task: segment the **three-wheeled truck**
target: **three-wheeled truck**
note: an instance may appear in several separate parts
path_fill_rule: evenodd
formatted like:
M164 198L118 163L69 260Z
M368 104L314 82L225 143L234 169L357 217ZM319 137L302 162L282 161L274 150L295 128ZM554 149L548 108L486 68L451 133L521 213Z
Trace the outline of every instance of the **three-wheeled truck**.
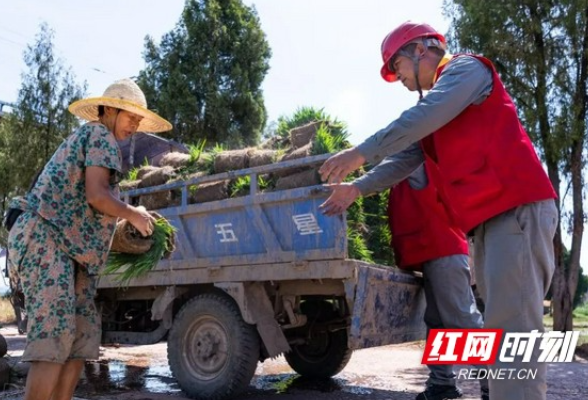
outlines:
M152 344L167 338L169 367L183 391L194 399L223 399L237 394L249 384L259 361L284 354L289 365L299 374L314 377L330 377L341 371L349 360L353 350L422 339L426 335L423 322L424 298L419 277L392 267L371 264L347 258L347 216L326 217L317 208L330 194L321 185L269 192L258 191L258 177L284 170L317 166L328 157L322 155L176 182L121 193L127 203L138 196L172 190L182 192L180 205L156 210L176 227L176 250L169 259L162 260L153 271L121 288L114 275L103 276L99 282L98 303L102 312L104 343ZM196 204L188 204L189 193L200 185L211 182L234 179L242 176L250 176L250 192L246 196Z

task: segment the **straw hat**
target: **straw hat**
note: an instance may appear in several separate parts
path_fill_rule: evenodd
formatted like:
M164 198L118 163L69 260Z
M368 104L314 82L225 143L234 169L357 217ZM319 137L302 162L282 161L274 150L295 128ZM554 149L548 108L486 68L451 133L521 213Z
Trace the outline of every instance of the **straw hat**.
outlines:
M107 88L102 97L87 98L79 100L71 104L68 108L73 115L88 121L98 121L98 106L102 105L124 110L143 117L136 131L154 133L170 131L172 128L172 124L155 113L147 109L147 102L144 94L137 84L129 78L116 81Z

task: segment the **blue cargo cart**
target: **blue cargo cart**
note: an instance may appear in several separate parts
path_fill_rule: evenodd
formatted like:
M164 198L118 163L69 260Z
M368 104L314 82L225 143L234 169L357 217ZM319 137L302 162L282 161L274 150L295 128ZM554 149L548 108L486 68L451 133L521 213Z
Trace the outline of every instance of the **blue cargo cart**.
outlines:
M424 298L419 277L392 267L379 266L347 258L347 217L326 217L317 208L328 196L328 191L319 186L260 193L257 177L281 171L312 167L321 164L329 155L321 155L124 192L122 196L129 203L139 196L172 190L181 193L181 203L177 206L157 210L177 228L176 250L170 259L162 260L155 269L143 278L135 279L125 288L119 288L114 276L103 276L99 283L99 301L103 314L103 341L109 343L150 344L167 338L170 369L184 392L194 399L219 399L232 397L247 387L259 361L283 354L291 367L302 375L313 377L330 377L341 371L349 360L353 350L423 339L425 335L423 320ZM250 192L247 196L188 205L188 195L193 188L206 183L234 179L242 176L250 176Z

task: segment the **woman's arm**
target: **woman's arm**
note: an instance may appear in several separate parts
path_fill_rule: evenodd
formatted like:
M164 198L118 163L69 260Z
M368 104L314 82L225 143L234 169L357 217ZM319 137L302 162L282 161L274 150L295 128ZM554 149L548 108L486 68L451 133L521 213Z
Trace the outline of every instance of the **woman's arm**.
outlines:
M108 168L93 166L87 166L85 174L85 180L86 198L89 204L100 213L111 216L126 219L144 236L150 235L153 231L153 223L154 219L145 209L134 207L121 201L113 195L109 185L110 171Z

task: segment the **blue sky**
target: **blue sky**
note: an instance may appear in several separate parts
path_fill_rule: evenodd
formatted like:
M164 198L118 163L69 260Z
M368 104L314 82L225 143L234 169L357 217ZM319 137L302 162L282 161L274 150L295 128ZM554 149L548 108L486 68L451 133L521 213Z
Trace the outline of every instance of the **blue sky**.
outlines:
M389 0L364 0L360 1L338 0L259 0L243 2L248 5L255 5L273 54L270 63L270 70L263 84L265 102L270 122L283 115L292 115L299 106L324 107L329 114L348 124L352 142L357 144L387 124L403 110L416 102L417 98L402 87L384 82L379 75L381 65L380 44L386 34L397 25L409 19L428 22L444 33L449 25L441 16L442 0L414 0L409 3ZM42 22L48 23L55 33L55 50L66 66L70 66L79 83L87 82L89 95L99 96L113 80L136 75L144 66L142 56L144 37L149 34L157 40L176 25L184 5L184 0L51 0L4 0L0 9L0 100L14 102L21 83L21 74L25 69L23 54L27 44L32 44ZM0 257L0 269L5 262ZM0 278L0 292L3 283Z
M358 143L388 123L404 109L416 102L416 95L409 93L402 87L384 82L379 75L381 59L379 50L382 39L395 26L409 19L426 21L444 32L449 24L441 16L442 0L414 0L399 7L402 2L377 0L348 1L344 0L257 0L244 3L255 6L273 53L270 63L270 70L263 84L265 102L271 122L282 115L290 115L300 106L324 107L327 112L348 124L352 142ZM42 21L54 29L57 54L72 68L79 82L88 81L89 95L99 95L113 79L136 75L144 65L141 55L145 36L150 34L157 40L166 32L172 29L179 18L184 4L184 0L124 0L81 1L65 0L20 0L3 3L0 19L0 100L15 101L20 82L20 75L25 66L22 55L26 45L32 43Z
M258 0L254 1L244 0L245 5L255 5L273 54L270 63L270 70L263 84L265 102L270 122L283 115L291 115L300 106L324 108L327 113L347 123L351 142L357 144L386 125L417 100L417 94L407 92L401 85L385 83L378 74L381 66L380 45L385 35L397 25L409 19L427 22L442 32L447 32L449 22L442 17L442 0L414 0L407 2L388 0ZM32 43L41 23L46 21L55 32L55 49L57 54L76 75L78 83L87 82L89 95L99 96L112 80L136 75L144 66L142 56L144 37L149 34L157 40L174 27L184 6L184 0L51 0L5 0L1 6L0 19L0 101L15 101L24 69L23 52L28 44ZM583 265L588 266L588 251L584 251Z

